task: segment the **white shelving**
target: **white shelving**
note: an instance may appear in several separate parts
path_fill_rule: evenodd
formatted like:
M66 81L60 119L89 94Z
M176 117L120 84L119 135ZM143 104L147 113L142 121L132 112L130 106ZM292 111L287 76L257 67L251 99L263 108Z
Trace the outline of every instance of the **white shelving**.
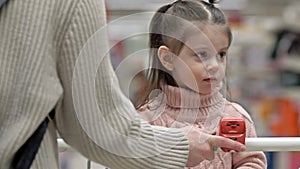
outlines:
M283 58L280 59L280 69L285 70L291 71L297 73L299 73L300 75L300 56L299 56L293 55L295 56L287 56Z

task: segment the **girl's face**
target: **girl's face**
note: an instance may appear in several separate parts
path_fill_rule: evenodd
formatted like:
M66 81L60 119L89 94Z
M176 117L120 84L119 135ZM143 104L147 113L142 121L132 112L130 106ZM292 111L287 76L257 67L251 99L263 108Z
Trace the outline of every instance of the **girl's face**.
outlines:
M190 32L180 52L176 58L176 55L172 61L172 66L171 73L174 78L179 86L180 87L188 88L202 94L208 94L215 90L216 88L220 88L223 80L225 76L226 65L226 61L227 53L229 45L229 39L228 34L225 27L220 26L216 25L208 25L200 32L198 29L197 33Z

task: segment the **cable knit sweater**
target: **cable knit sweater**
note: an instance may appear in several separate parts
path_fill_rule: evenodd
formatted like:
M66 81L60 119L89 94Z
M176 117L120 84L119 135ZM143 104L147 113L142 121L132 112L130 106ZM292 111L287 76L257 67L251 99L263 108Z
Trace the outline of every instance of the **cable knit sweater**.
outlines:
M111 168L129 169L154 168L183 168L188 158L188 141L186 135L179 129L170 130L162 127L152 126L138 118L135 108L119 89L117 79L111 66L110 59L107 55L101 60L93 58L98 56L102 58L104 52L108 47L106 36L95 36L96 43L90 46L86 44L91 36L106 24L105 15L104 0L10 0L0 9L0 169L8 169L11 161L15 153L45 118L52 109L56 108L55 121L50 123L39 150L31 169L58 169L57 130L63 139L75 149L88 158ZM81 60L81 69L75 71L75 65L80 62L79 54L90 54L85 59ZM93 80L89 81L80 80L74 83L74 73L84 78L92 76ZM88 73L94 66L98 67L97 75ZM97 98L97 101L85 96L90 92L92 98ZM81 52L86 45L90 49L89 51ZM149 142L158 149L149 149ZM143 156L143 152L148 152L151 156ZM129 152L128 157L121 153ZM75 111L75 106L80 109ZM93 88L88 87L91 83ZM134 157L129 155L135 153ZM167 150L162 152L157 150ZM98 144L102 141L103 145Z
M208 133L213 134L218 134L219 121L221 117L242 117L246 123L246 137L256 137L256 133L254 124L249 115L240 105L227 101L219 91L213 93L208 95L202 95L190 90L166 85L162 85L162 92L139 109L139 111L142 117L153 125L172 127L181 127L192 124L199 126L199 128ZM214 159L211 161L205 160L192 169L223 169L240 168L238 169L247 168L264 169L267 167L266 158L263 152L247 152L233 153L217 152Z

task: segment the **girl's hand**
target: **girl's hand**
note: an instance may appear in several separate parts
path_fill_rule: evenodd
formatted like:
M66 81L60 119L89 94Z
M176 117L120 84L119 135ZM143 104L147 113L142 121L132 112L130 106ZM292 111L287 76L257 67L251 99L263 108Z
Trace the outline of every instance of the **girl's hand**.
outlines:
M211 135L201 132L199 128L195 126L188 126L190 127L185 127L183 128L186 133L189 140L189 155L188 160L186 164L187 167L192 167L198 165L201 161L206 160L213 160L214 158L214 150L219 147L225 147L234 150L238 152L241 151L245 151L246 148L245 145L227 138L219 136Z

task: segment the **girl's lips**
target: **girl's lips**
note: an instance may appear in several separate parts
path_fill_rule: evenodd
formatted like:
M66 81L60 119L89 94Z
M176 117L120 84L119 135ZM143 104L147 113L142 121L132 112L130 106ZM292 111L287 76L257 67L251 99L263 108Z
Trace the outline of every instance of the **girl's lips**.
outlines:
M209 83L217 82L216 81L218 80L215 78L206 78L202 80Z

